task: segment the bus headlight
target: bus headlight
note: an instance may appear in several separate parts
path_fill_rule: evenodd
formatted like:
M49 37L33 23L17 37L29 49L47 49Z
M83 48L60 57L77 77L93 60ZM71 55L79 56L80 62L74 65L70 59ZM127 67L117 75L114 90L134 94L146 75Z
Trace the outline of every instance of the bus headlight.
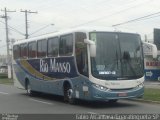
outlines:
M110 89L108 88L97 84L93 84L93 86L100 90L107 91Z

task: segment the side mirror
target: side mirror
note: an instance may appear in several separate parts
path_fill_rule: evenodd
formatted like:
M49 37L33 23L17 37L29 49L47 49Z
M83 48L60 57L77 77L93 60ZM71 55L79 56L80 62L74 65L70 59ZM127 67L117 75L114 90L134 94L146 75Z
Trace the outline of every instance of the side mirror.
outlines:
M157 58L157 55L158 53L156 45L151 43L143 42L143 46L144 56L152 56L153 58Z
M96 45L95 44L91 44L90 47L90 56L92 57L96 57Z
M84 42L88 44L89 44L90 56L92 57L96 57L96 46L95 42L87 39L84 39Z

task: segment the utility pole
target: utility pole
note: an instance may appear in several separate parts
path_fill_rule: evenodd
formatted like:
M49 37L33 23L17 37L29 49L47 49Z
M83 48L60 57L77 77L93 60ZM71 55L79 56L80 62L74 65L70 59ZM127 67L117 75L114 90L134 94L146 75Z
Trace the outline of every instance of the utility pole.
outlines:
M29 10L29 11L26 10L22 10L20 11L25 13L25 22L26 28L25 26L26 32L25 37L27 40L29 35L28 32L28 13L39 13L37 12L33 12Z
M17 11L13 11L7 10L6 8L3 10L0 11L4 11L5 14L2 16L0 17L5 19L5 25L6 33L6 37L7 51L7 57L9 57L9 37L8 24L8 18L7 13L10 12L15 12Z
M145 42L148 42L148 39L146 33L144 37L145 37Z
M15 12L17 11L12 11L8 10L5 8L3 8L5 9L0 11L4 11L4 15L2 16L0 16L0 17L5 19L5 25L6 33L6 37L7 51L7 56L8 70L8 78L12 78L12 63L9 51L9 41L10 43L9 38L8 24L8 18L7 13L10 12ZM10 64L9 65L9 63L10 63Z

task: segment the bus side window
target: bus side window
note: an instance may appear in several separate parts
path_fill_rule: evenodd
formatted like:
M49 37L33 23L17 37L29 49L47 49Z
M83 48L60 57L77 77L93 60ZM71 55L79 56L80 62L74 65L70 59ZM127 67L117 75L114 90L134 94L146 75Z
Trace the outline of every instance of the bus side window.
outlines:
M28 45L28 57L31 58L36 58L37 47L36 42L35 40L34 42L30 42Z
M65 35L60 37L59 50L59 55L62 56L71 56L73 53L73 35L71 34L67 34L69 35Z
M19 45L15 45L13 48L13 51L14 59L16 59L20 58L20 49Z
M83 75L88 77L88 59L87 48L87 44L84 43L84 39L86 38L86 34L84 33L77 33L79 32L75 33L75 42L76 40L75 50L76 58L77 66L79 73Z
M25 44L21 44L20 47L20 56L22 59L26 59L28 55L27 44L28 43L23 43Z
M47 41L48 40L45 39L37 41L37 57L46 57L47 53Z
M57 57L58 55L59 45L59 41L58 37L54 37L56 38L49 38L48 41L48 57Z

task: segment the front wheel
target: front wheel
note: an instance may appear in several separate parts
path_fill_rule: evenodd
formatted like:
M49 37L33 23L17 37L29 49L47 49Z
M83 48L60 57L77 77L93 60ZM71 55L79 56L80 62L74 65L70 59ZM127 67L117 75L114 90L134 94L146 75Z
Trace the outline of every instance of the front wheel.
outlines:
M114 99L107 101L112 104L117 102L119 100L117 99Z
M64 88L64 101L70 103L71 104L75 104L75 98L73 98L73 90L70 85L66 85Z
M26 90L28 95L31 96L32 96L33 92L32 92L30 83L28 82L27 81Z

